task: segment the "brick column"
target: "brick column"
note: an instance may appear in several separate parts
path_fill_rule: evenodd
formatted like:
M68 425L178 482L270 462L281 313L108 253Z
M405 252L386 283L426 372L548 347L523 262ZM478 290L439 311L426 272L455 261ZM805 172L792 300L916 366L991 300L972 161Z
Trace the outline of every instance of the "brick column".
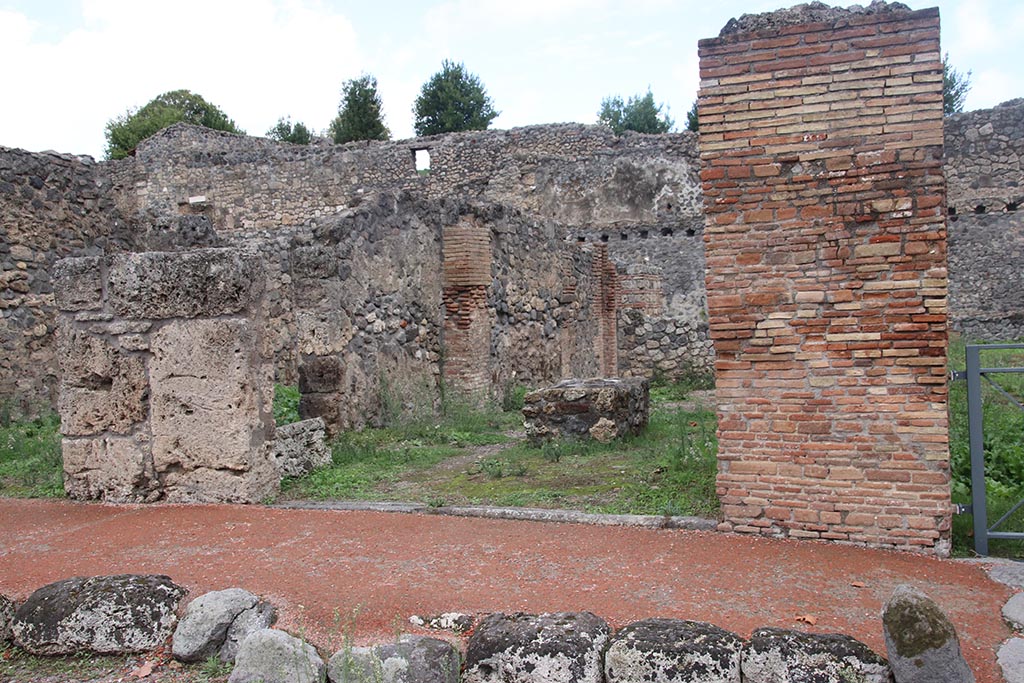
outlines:
M618 274L616 266L609 256L607 245L597 243L594 247L594 279L597 285L596 313L598 324L598 336L596 340L596 350L601 377L615 377L619 376L618 367L617 321L618 312L619 290Z
M489 228L477 220L465 216L458 224L444 228L442 253L444 280L443 296L444 316L443 338L444 356L444 379L458 392L474 399L485 399L490 387L489 366L492 320L487 304L487 289L491 282L491 245Z
M942 150L942 75L938 10L856 13L830 8L824 13L794 20L794 9L730 25L719 38L700 41L700 138L706 222L706 276L711 334L715 343L719 428L719 492L726 530L949 552L950 510L946 402L946 271Z

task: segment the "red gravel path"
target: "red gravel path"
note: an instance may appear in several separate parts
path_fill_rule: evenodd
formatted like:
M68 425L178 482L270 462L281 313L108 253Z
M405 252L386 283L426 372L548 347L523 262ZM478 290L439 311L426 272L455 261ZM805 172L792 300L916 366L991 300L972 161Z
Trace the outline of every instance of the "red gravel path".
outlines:
M808 542L780 541L709 532L641 529L368 512L285 510L248 506L117 506L51 501L0 499L0 591L20 601L43 584L71 576L116 573L164 573L196 595L237 585L267 597L280 609L280 626L305 637L329 652L341 645L339 619L358 609L356 641L378 640L410 628L407 617L453 611L480 613L499 611L593 611L617 627L640 618L659 616L709 621L745 636L761 625L850 634L884 654L880 609L896 584L909 583L929 594L951 616L979 683L1001 681L994 652L1009 633L999 613L1011 590L988 579L981 566L899 553ZM814 627L795 620L801 614L817 619Z

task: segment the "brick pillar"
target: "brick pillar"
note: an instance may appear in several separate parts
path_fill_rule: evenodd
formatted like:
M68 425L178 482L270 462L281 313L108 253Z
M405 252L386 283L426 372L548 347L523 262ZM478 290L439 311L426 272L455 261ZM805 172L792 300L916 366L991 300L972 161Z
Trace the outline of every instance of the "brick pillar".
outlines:
M609 256L607 246L603 244L595 244L594 251L593 269L598 293L596 310L598 322L597 353L599 367L602 377L618 377L617 317L618 311L618 276L616 266Z
M487 289L491 282L491 256L490 230L484 224L465 216L458 224L444 228L442 253L444 280L443 296L444 314L443 340L444 354L444 378L454 390L469 397L480 399L487 396L489 385L489 366L492 320L487 304Z
M946 401L946 273L942 147L942 75L938 10L857 14L833 9L793 25L782 11L763 23L731 24L726 35L700 42L700 139L706 222L706 277L711 334L715 344L719 427L719 492L726 530L949 552L950 513Z

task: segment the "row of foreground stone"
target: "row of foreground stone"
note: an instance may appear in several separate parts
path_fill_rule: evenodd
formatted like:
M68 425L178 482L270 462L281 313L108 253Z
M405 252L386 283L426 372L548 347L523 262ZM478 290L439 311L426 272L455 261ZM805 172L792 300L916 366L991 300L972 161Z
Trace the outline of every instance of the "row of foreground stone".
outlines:
M852 637L836 634L813 634L774 628L757 629L748 640L708 623L656 617L635 622L614 633L605 620L589 612L542 614L491 614L471 628L464 661L457 647L443 639L406 634L393 643L368 647L347 646L325 661L312 645L274 628L275 608L247 591L237 588L203 594L190 602L179 622L177 612L186 591L163 575L120 575L63 580L40 588L15 611L13 603L0 595L0 641L12 637L16 644L34 654L51 655L81 652L114 653L144 652L158 648L171 636L173 657L187 663L215 657L234 664L229 683L351 683L375 681L390 683L618 683L635 682L770 683L790 681L888 683L973 681L951 623L930 599L908 586L897 587L883 614L889 662Z

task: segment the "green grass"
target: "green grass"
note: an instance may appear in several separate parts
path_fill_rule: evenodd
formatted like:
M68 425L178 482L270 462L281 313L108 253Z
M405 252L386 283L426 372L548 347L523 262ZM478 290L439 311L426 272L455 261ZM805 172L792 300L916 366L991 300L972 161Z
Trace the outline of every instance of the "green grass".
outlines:
M300 393L298 387L279 384L275 384L274 390L273 409L275 424L279 426L293 423L301 420L299 412Z
M988 520L990 525L1024 497L1024 412L983 381L983 416ZM963 504L971 503L969 436L968 432L966 380L950 383L949 407L952 501ZM973 518L969 515L955 515L953 529L953 551L956 556L973 555ZM982 351L981 362L984 367L1024 367L1024 349ZM989 543L990 554L1011 557L1024 557L1024 541L991 539ZM991 376L1001 387L1022 402L1024 398L1024 375L1005 374ZM965 369L965 342L959 339L951 341L949 352L950 367L959 370ZM998 528L1002 531L1024 531L1024 511L1018 511Z
M47 412L34 419L17 421L6 414L0 420L0 495L12 497L59 497L64 495L61 451L59 429L59 418L53 412Z

